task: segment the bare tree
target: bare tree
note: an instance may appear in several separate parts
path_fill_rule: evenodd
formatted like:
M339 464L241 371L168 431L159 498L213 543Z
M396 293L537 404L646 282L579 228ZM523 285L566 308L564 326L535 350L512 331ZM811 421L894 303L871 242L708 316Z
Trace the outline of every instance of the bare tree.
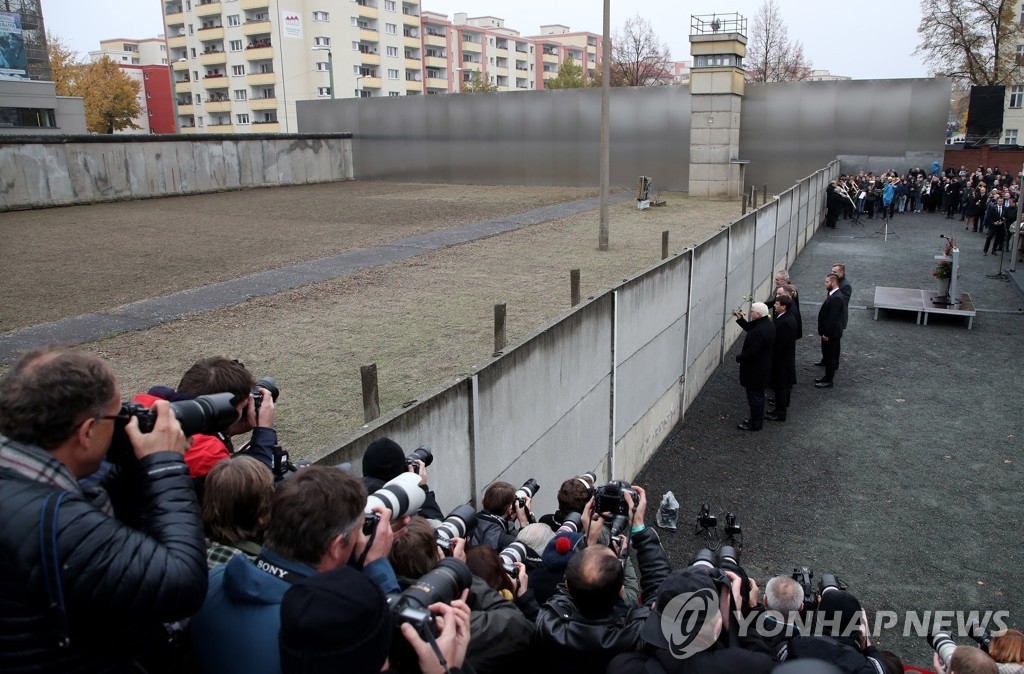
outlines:
M811 64L804 56L802 44L798 41L791 41L779 6L776 0L764 0L754 17L747 52L747 80L753 82L782 82L804 80L810 75Z
M1021 57L1014 49L1024 38L1024 31L1016 16L1017 0L921 0L922 18L918 28L922 41L914 53L923 55L933 74L943 75L972 84L986 86L1009 84L1020 70Z
M648 86L672 83L672 65L670 52L666 43L660 41L649 21L639 16L627 20L621 29L615 31L612 37L611 78L611 86Z

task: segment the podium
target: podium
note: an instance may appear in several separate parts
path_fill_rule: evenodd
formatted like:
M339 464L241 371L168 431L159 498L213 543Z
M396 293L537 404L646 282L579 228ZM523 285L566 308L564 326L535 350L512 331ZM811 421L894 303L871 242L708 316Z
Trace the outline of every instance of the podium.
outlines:
M933 297L931 303L941 306L954 306L958 301L957 285L959 272L959 251L958 247L952 247L949 251L949 255L935 255L934 259L939 262L949 262L951 266L950 273L949 284L946 295Z

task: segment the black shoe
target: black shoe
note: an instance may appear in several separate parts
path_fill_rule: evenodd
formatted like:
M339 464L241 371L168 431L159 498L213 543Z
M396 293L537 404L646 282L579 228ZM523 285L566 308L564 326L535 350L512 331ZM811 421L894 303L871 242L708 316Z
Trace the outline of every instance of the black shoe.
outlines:
M825 367L825 363L822 361L820 361L813 364L815 366L821 367Z
M834 386L833 382L829 381L816 380L815 385L816 388L831 388Z
M737 427L739 430L748 431L760 431L761 429L757 427L750 425L749 421L743 421L738 424Z
M769 421L785 422L786 418L784 415L780 415L770 412L765 415L765 419Z

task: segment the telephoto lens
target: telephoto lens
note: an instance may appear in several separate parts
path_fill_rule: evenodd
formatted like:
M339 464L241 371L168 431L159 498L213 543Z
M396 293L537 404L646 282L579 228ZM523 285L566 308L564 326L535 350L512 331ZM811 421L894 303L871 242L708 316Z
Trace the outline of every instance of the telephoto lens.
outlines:
M527 556L527 548L525 544L521 542L514 542L499 553L504 570L511 576L515 577L518 573L514 565L516 563L525 563Z
M170 407L181 426L184 436L189 437L198 434L212 435L226 430L239 419L239 413L236 407L232 404L233 394L229 393L206 394L189 400L171 402ZM115 464L123 465L134 460L134 454L125 429L131 417L137 417L139 432L150 433L154 429L157 418L156 411L134 402L123 403L119 412L119 418L115 420L115 429L106 459Z
M927 638L929 644L938 655L943 664L944 668L948 669L950 661L957 646L948 632L934 631Z
M520 489L515 492L516 499L523 500L526 498L533 498L540 489L540 484L533 478L528 479Z
M697 551L691 559L688 566L703 566L709 568L716 568L717 560L717 556L715 552L708 548L704 548Z
M559 529L556 531L556 535L563 533L578 533L582 528L582 514L575 512L570 512L565 517Z
M259 389L263 388L269 391L274 402L278 400L280 392L277 386L275 377L268 376L262 378L255 383L253 394L255 395L259 393Z
M415 461L421 461L426 466L431 466L433 459L432 447L424 445L413 451L406 459L406 464L415 466L414 472L418 473L419 467L415 465Z
M819 585L819 594L824 595L827 591L835 589L844 590L847 588L838 579L834 574L826 573L822 573Z
M464 562L451 558L441 559L436 567L424 575L400 594L388 596L388 600L397 624L411 623L423 639L429 639L428 634L436 637L437 633L434 621L428 609L431 604L438 603L449 604L471 585L473 577L471 572Z
M719 565L726 561L730 562L734 565L738 566L740 555L735 547L724 545L718 549L718 561Z
M454 538L466 539L475 529L477 515L475 509L468 505L460 505L453 510L435 530L436 543L444 552L446 556L451 556L454 548Z
M374 493L369 495L365 509L364 533L368 535L373 531L380 517L370 509L378 506L387 508L391 511L393 520L416 514L422 506L425 500L425 491L419 487L419 477L413 473L404 473L389 481Z
M597 476L595 472L586 472L578 477L590 482L591 486L595 485L597 480Z

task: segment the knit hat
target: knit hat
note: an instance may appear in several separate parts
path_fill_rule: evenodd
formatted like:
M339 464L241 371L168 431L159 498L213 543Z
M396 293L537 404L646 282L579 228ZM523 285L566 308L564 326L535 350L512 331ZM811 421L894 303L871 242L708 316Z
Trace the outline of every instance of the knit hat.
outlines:
M672 572L658 588L654 607L641 629L641 635L648 644L667 650L671 649L663 631L662 617L667 605L681 595L688 594L706 599L703 603L709 612L707 618L699 624L679 624L679 629L688 628L699 630L703 628L709 630L718 614L718 587L723 584L719 570L701 566L690 566ZM709 573L720 574L716 580ZM714 639L706 634L706 638Z
M383 593L368 577L353 568L344 566L337 569L305 578L295 583L285 594L280 607L281 622L279 640L282 671L300 673L336 672L343 668L345 672L378 673L389 655L393 633L392 616Z
M582 534L576 533L563 533L556 536L549 541L542 554L542 559L545 567L554 572L564 572L575 551L576 546L583 538Z
M852 624L861 619L861 604L852 594L846 591L837 589L827 589L822 595L817 608L817 615L823 619L822 625L839 629L833 632L836 636L849 634ZM841 622L836 622L835 618L839 618Z
M366 448L362 462L362 472L364 476L375 478L386 482L406 471L406 454L399 444L388 438L384 437L374 441Z

